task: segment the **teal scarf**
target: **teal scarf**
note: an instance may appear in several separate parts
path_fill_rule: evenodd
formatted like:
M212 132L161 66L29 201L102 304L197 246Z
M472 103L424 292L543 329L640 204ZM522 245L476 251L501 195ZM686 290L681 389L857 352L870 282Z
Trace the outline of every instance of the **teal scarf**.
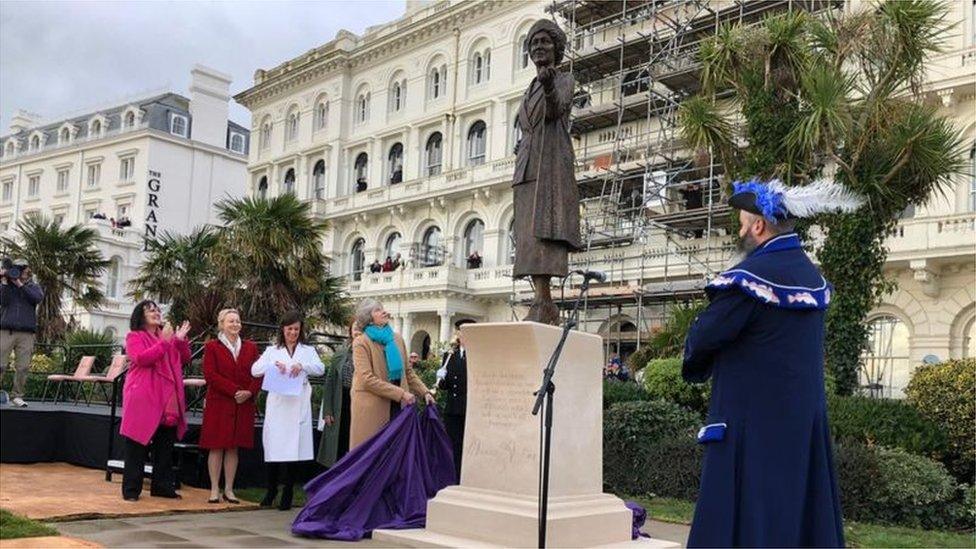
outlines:
M394 333L390 325L386 325L381 327L371 324L365 328L364 333L374 342L383 345L384 349L387 366L388 380L393 380L402 379L403 371L403 361L398 346L395 342Z

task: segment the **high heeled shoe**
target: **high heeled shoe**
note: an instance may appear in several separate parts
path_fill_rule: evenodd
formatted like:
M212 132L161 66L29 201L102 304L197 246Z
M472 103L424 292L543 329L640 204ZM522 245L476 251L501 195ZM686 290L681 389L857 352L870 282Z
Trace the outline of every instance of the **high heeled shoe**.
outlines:
M278 489L275 487L273 488L269 488L264 497L261 501L259 505L263 508L269 508L274 506L274 502L277 496Z
M278 505L278 509L282 511L286 511L291 509L292 505L293 497L293 489L291 485L286 485L282 491L282 495Z

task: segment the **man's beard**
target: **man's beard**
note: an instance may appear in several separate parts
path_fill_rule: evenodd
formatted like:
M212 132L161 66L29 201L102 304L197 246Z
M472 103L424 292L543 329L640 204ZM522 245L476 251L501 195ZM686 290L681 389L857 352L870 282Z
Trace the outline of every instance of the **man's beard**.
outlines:
M742 261L753 251L757 248L759 244L752 235L747 233L747 234L738 238L736 242L736 249L730 261L729 267L736 265Z

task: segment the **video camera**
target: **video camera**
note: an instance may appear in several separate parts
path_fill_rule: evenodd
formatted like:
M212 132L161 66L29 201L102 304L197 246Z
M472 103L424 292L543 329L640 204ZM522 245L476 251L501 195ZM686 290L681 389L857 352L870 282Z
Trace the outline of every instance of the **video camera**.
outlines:
M9 281L21 278L23 272L28 266L26 262L21 260L16 261L8 257L4 257L0 262L0 266L3 270L3 276Z

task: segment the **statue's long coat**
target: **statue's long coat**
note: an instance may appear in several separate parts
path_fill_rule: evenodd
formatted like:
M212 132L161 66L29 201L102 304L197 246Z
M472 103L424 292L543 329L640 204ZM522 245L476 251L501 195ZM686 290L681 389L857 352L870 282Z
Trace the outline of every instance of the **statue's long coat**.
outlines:
M579 212L579 194L574 175L574 153L569 131L574 85L574 79L570 74L560 72L556 74L551 91L547 93L538 79L533 79L525 93L516 120L523 136L517 147L515 169L513 180L514 212L515 262L512 276L519 277L535 275L564 276L568 273L568 252L580 249Z
M767 241L739 264L718 276L705 287L711 302L694 323L686 339L683 374L687 381L700 382L712 377L712 392L707 424L726 423L725 440L706 442L700 491L688 542L688 547L844 547L844 542L839 495L833 460L824 389L824 317L832 289L806 255L796 234L786 234Z

